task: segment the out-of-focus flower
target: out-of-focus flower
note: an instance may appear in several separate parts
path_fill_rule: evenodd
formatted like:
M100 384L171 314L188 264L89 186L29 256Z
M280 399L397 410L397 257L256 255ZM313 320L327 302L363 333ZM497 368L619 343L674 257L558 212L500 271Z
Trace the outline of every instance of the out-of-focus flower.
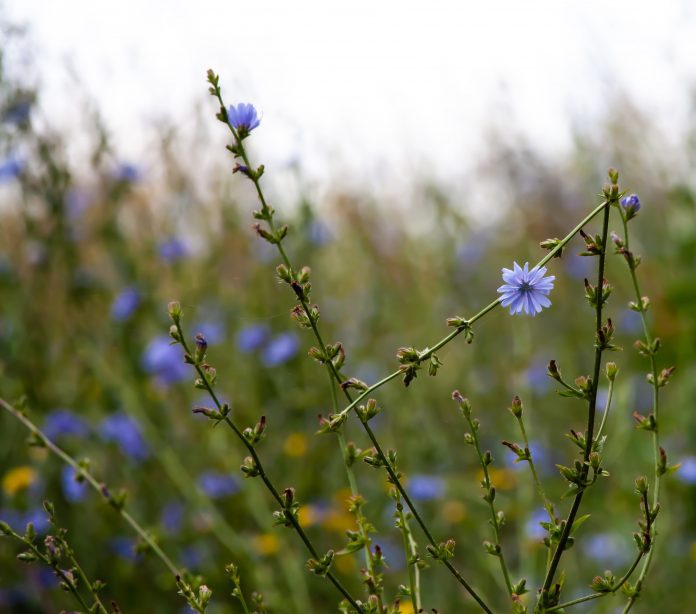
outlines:
M276 366L284 363L290 360L298 352L299 346L299 340L296 334L289 332L279 334L273 338L265 348L262 355L262 361L268 367Z
M627 333L637 333L642 331L642 323L640 314L632 309L625 309L621 311L620 318L619 331Z
M113 552L121 558L129 562L134 562L141 558L137 553L135 549L135 541L129 537L119 536L109 540L108 545Z
M215 499L223 498L234 494L239 491L240 487L238 480L234 476L210 470L203 473L198 477L198 485L210 498Z
M325 224L318 220L313 220L308 227L308 239L314 246L320 247L329 243L330 243L333 238L331 233Z
M59 408L52 411L45 417L43 431L49 439L54 439L63 436L86 437L89 433L90 427L85 420L68 409Z
M544 360L543 358L539 358L532 363L527 369L525 373L527 383L534 392L541 394L548 392L552 385L547 373L548 360Z
M639 197L635 193L621 199L620 203L624 210L626 215L626 219L630 219L635 216L640 209L641 205Z
M291 433L286 439L283 445L283 449L286 455L293 457L301 457L306 454L308 446L306 436L302 433Z
M254 129L259 126L260 122L255 107L249 103L240 103L237 105L231 105L228 110L228 118L230 123L239 133L242 138Z
M11 156L0 162L0 183L6 182L19 176L23 170L25 165L24 161L15 156Z
M64 496L66 500L72 503L78 502L84 499L87 495L88 483L84 480L80 481L76 480L77 474L73 467L69 466L65 466L61 473L61 483Z
M533 316L542 311L543 308L551 305L548 295L553 288L554 276L543 277L547 271L546 267L535 267L530 272L528 262L522 268L515 261L513 270L502 268L503 279L506 283L497 289L501 296L501 306L510 308L510 314L517 314L523 311L528 314Z
M208 343L210 345L215 345L221 343L225 340L226 330L225 325L218 321L210 320L211 321L202 322L196 325L194 328L196 332L201 333Z
M137 461L141 461L145 459L149 456L149 450L147 445L142 436L140 428L135 419L123 412L117 412L105 418L101 423L99 429L101 436L105 441L117 443L119 447L124 454Z
M410 477L408 481L408 491L414 500L418 501L435 500L442 498L445 492L445 482L442 477L422 474L417 474Z
M172 237L160 242L158 248L158 252L162 260L168 263L172 263L180 260L184 258L188 255L188 249L185 243L180 239L176 237Z
M111 316L114 321L119 322L125 322L130 318L140 304L141 300L140 292L134 287L127 287L118 294L111 305Z
M262 555L268 556L276 553L280 548L280 542L276 534L272 533L264 533L255 536L252 540L252 546L255 551Z
M681 459L679 468L676 474L676 477L686 484L696 484L696 456L688 456Z
M170 534L178 533L181 529L184 517L184 506L178 501L169 501L164 507L161 512L160 521L165 531Z
M564 252L563 263L566 271L573 278L582 280L590 275L592 271L593 263L592 258L585 257L572 253L565 254Z
M609 565L619 565L629 561L631 554L631 549L629 545L621 539L618 535L606 532L591 535L580 542L582 550L586 556Z
M3 123L15 125L19 125L27 123L30 117L31 111L31 101L27 100L18 100L4 111L2 118Z
M236 345L239 350L244 353L250 353L260 348L270 337L270 328L264 324L256 324L244 328L239 331L236 336Z
M37 479L38 475L35 469L29 466L20 466L9 470L3 477L2 482L2 489L9 497L13 496L20 491L28 489Z
M186 365L183 361L180 349L170 344L171 339L167 336L157 336L147 346L144 351L141 360L142 367L148 373L157 377L158 382L166 386L187 379L191 375Z
M44 534L50 529L50 524L46 513L43 507L40 505L29 510L24 516L22 520L23 528L29 523L33 524L35 529L38 534Z
M528 537L533 540L542 540L547 534L544 528L538 523L550 520L549 519L548 514L543 507L534 511L525 524L525 532Z
M93 203L93 196L85 189L76 187L72 187L65 192L64 200L64 204L66 216L71 220L74 221L78 220L83 214Z
M114 179L126 183L135 183L141 178L142 174L140 169L135 164L129 163L121 163L115 168L113 175Z

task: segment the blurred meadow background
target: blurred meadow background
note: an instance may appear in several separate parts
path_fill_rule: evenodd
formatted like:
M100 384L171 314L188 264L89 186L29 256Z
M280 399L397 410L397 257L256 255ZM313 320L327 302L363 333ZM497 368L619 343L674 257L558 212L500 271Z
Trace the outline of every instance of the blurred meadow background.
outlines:
M644 292L651 297L650 325L663 342L659 365L678 365L674 380L665 390L661 428L665 449L682 467L665 481L656 558L635 612L688 612L694 607L696 555L696 173L696 13L689 1L639 6L629 2L568 4L499 2L466 9L454 3L283 3L45 2L25 0L2 6L0 85L0 397L25 402L28 415L52 438L113 488L128 490L128 508L180 565L203 575L215 594L209 612L240 612L223 569L230 560L240 565L244 589L261 591L271 612L332 612L339 598L327 581L306 572L301 545L291 531L271 526L272 502L256 480L244 480L238 468L246 452L223 430L190 411L205 401L178 349L169 345L167 302L181 300L186 333L205 333L223 397L243 426L266 414L270 431L259 452L280 486L293 485L303 506L299 520L322 550L341 547L355 520L346 510L347 481L334 436L316 436L317 415L331 413L328 382L307 353L315 340L288 317L294 298L274 277L278 254L251 231L254 187L233 170L214 100L206 95L205 70L219 71L227 103L252 102L263 116L246 145L255 164L267 165L263 181L279 219L290 227L287 245L295 262L309 266L325 338L346 345L346 374L373 383L395 369L398 346L426 347L447 334L446 317L473 314L496 297L501 267L542 258L539 240L563 236L597 204L608 166L619 168L621 187L639 195L643 206L632 226ZM588 373L592 363L593 312L584 301L583 278L594 270L578 237L549 267L556 278L552 308L534 319L496 310L477 323L474 344L458 339L439 354L445 365L434 379L422 374L408 389L396 381L376 393L384 409L373 425L385 448L396 447L408 487L437 535L457 539L457 558L468 579L486 595L502 594L496 563L480 545L490 534L474 451L463 443L464 423L449 395L456 387L472 400L484 446L492 451L499 504L508 517L502 540L515 578L526 576L534 596L546 555L538 522L544 516L528 472L500 442L520 438L507 408L514 394L522 396L534 454L549 494L558 498L567 487L554 464L568 464L575 449L562 433L584 429L585 409L557 395L545 367L554 358L566 373ZM25 428L5 412L0 414L0 518L18 529L31 520L40 534L48 528L40 502L50 499L87 574L107 582L104 594L125 612L188 612L158 560L139 552L137 540L120 518L46 450L27 447ZM651 407L644 360L632 349L641 321L626 305L632 297L624 262L611 256L607 275L616 288L608 305L623 352L609 356L620 366L605 461L612 476L589 491L581 509L592 514L566 558L566 598L585 594L592 577L609 569L620 575L635 555L632 534L639 514L632 480L652 472L649 436L634 429L633 411ZM54 612L74 607L48 570L17 564L18 544L3 538L0 542L0 612ZM388 595L406 580L405 561L383 473L359 462L355 472L388 564L384 577ZM477 611L441 567L433 563L422 574L424 604L445 613ZM336 558L335 569L348 588L361 593L358 554ZM577 607L577 611L619 612L625 599L614 596ZM345 435L363 449L371 446L352 416Z

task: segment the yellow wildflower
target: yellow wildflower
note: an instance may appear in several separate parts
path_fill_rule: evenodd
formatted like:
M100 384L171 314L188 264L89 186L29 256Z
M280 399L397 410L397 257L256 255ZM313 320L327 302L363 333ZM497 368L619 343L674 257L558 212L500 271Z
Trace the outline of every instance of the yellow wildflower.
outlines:
M34 483L38 476L37 472L30 466L20 466L12 469L5 474L2 481L2 487L5 493L10 496L14 496L18 491L26 489Z

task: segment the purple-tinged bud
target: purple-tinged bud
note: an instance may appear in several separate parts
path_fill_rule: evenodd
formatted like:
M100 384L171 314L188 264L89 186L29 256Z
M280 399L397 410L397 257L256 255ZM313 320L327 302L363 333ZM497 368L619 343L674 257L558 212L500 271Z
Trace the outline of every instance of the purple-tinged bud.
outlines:
M517 396L513 397L511 405L509 409L514 416L518 418L522 416L523 410L523 406L520 398L516 395Z
M641 207L640 199L635 193L621 199L620 204L624 210L627 221L636 216Z

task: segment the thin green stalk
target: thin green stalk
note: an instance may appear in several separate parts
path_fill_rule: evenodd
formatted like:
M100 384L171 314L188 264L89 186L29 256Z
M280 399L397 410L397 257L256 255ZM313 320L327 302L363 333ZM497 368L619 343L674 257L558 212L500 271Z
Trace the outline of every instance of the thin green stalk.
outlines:
M604 412L602 418L600 425L595 438L596 440L600 440L610 409L613 397L614 385L614 380L610 379L607 399Z
M319 559L319 554L302 528L294 514L286 508L285 503L266 473L254 446L245 438L241 432L228 416L224 416L224 421L246 448L253 460L258 471L259 476L272 496L280 506L287 520L292 526L314 559ZM223 406L199 363L194 361L193 365L201 380L204 384L205 388L218 410L222 412ZM329 570L325 575L335 587L359 613L364 611L342 585L339 579ZM186 355L193 359L193 355L190 351L178 319L175 322L180 342Z
M495 508L491 494L491 490L493 486L488 469L488 464L485 460L481 449L477 431L478 427L474 423L471 417L470 405L468 411L463 410L464 416L468 423L474 446L481 466L484 474L484 488L486 492L484 499L488 504L491 518L490 522L494 529L495 543L497 550L497 555L506 586L509 594L512 595L513 590L501 545L499 520Z
M649 357L652 377L653 395L653 413L656 425L653 431L653 445L655 472L655 482L652 505L654 509L658 504L662 476L659 470L660 454L659 423L659 395L658 374L655 355L652 350ZM651 348L654 341L650 332L645 315L646 311L643 305L640 287L636 273L636 267L626 260L629 270L635 295L635 302L640 307L639 311L646 345ZM655 548L654 542L644 561L636 585L636 593L630 597L622 613L627 614L639 596L640 590L649 570ZM623 209L619 207L624 233L624 243L627 253L630 248L627 221ZM653 524L653 540L657 533L656 527L657 519Z
M410 593L412 606L414 612L420 612L422 606L422 602L420 592L420 569L418 564L416 544L414 539L404 511L403 506L399 498L396 503L397 512L398 516L399 528L402 534L404 549L406 551Z
M100 612L104 614L108 614L108 611L101 601L97 593L94 589L92 584L84 571L75 558L73 554L69 554L69 558L73 566L76 570L82 581L87 588L93 599L95 604L98 606Z
M585 484L589 471L589 459L592 449L594 430L596 399L600 373L601 361L603 349L598 339L595 348L594 365L588 411L588 419L585 440L585 448L583 456L583 467L580 478L580 484ZM553 582L558 565L564 551L585 491L585 487L579 487L568 515L564 529L547 571L540 596L540 601L544 601ZM611 201L605 201L601 206L604 210L602 230L602 249L599 255L597 289L595 333L599 335L602 325L602 314L603 302L601 294L604 276L608 231L609 214Z
M145 530L124 508L122 504L114 499L105 484L99 483L89 471L84 468L73 458L55 444L35 425L21 412L0 397L0 405L22 423L44 446L65 463L70 466L89 483L92 488L99 493L104 500L123 518L163 563L176 579L178 585L181 581L180 571L150 535ZM204 614L204 609L189 600L189 604L201 614Z
M534 483L537 491L549 516L550 520L553 522L555 518L553 505L547 496L538 476L530 449L529 442L522 415L516 415L516 417L528 455L528 459L527 460L532 474Z

